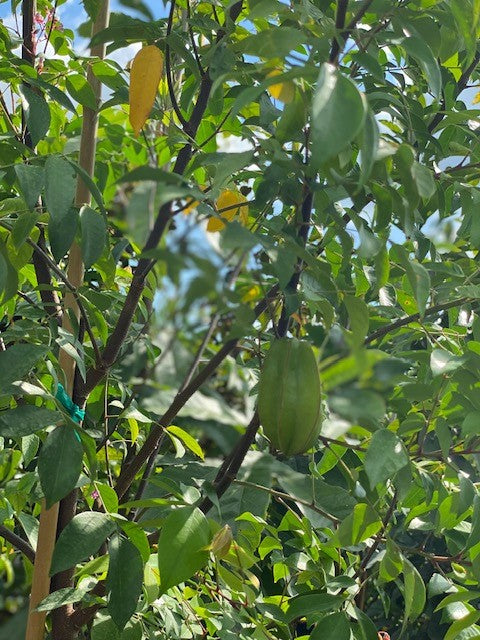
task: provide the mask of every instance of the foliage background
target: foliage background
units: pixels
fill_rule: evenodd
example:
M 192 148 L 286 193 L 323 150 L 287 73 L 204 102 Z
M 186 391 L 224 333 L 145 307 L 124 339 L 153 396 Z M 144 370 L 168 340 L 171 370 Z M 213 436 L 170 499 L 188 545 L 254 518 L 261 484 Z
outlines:
M 327 1 L 175 2 L 156 20 L 146 4 L 126 0 L 96 41 L 108 42 L 105 62 L 75 51 L 73 30 L 45 18 L 58 8 L 43 0 L 37 5 L 39 42 L 34 66 L 18 57 L 23 33 L 0 23 L 0 284 L 2 312 L 0 366 L 0 505 L 2 521 L 1 637 L 22 638 L 41 500 L 73 504 L 72 521 L 61 521 L 53 565 L 57 578 L 45 607 L 58 613 L 47 620 L 52 637 L 131 638 L 325 638 L 374 640 L 383 628 L 394 638 L 473 638 L 479 636 L 480 500 L 478 494 L 480 326 L 478 179 L 477 41 L 480 7 L 478 0 Z M 260 366 L 272 340 L 286 332 L 310 341 L 317 353 L 324 392 L 324 425 L 315 452 L 287 459 L 271 449 L 256 421 L 255 398 Z M 150 119 L 137 139 L 128 122 L 129 70 L 116 50 L 155 42 L 168 62 Z M 85 78 L 88 65 L 103 84 L 91 209 L 73 206 L 82 111 L 96 106 Z M 69 283 L 65 275 L 69 249 L 76 237 L 86 264 L 84 283 L 75 293 L 83 311 L 71 334 L 58 325 Z M 83 427 L 75 426 L 54 396 L 63 375 L 57 360 L 62 347 L 77 361 L 76 402 L 87 407 Z M 206 232 L 207 219 L 218 217 L 215 202 L 226 189 L 240 189 L 249 202 L 247 224 L 238 215 L 219 232 Z M 273 98 L 271 70 L 281 70 L 283 83 L 294 82 L 294 99 L 285 103 Z M 98 2 L 85 0 L 83 19 L 95 18 Z M 81 24 L 77 35 L 88 38 L 89 24 Z M 19 17 L 27 6 L 12 5 Z

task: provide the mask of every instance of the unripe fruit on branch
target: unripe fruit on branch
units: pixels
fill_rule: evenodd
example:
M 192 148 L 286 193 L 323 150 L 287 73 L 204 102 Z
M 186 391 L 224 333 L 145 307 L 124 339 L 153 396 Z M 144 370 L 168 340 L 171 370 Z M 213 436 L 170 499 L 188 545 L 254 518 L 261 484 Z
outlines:
M 258 409 L 260 420 L 264 433 L 269 439 L 274 447 L 288 456 L 306 452 L 317 440 L 321 426 L 321 387 L 317 363 L 311 347 L 307 342 L 295 339 L 282 338 L 273 342 L 263 364 L 259 382 Z

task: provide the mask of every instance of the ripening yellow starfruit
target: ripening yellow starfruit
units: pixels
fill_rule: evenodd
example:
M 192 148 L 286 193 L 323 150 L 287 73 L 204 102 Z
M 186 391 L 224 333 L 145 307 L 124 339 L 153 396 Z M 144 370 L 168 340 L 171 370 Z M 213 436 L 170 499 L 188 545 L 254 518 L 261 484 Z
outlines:
M 248 201 L 245 196 L 238 191 L 234 190 L 224 190 L 219 196 L 215 204 L 216 208 L 219 213 L 220 218 L 212 217 L 208 220 L 207 227 L 207 231 L 213 232 L 222 230 L 225 226 L 225 224 L 221 218 L 228 221 L 232 220 L 238 215 L 242 224 L 247 224 L 249 207 L 244 205 Z M 234 205 L 243 205 L 235 208 Z
M 292 338 L 282 338 L 273 342 L 263 364 L 259 382 L 258 405 L 258 412 L 263 431 L 274 447 L 288 456 L 306 452 L 314 445 L 320 432 L 322 416 L 321 411 L 321 386 L 317 363 L 312 348 L 307 342 Z
M 285 104 L 289 104 L 294 100 L 295 96 L 295 84 L 291 81 L 287 80 L 287 81 L 272 84 L 267 87 L 267 90 L 273 98 L 279 100 Z M 280 69 L 275 69 L 267 74 L 267 78 L 273 77 L 279 75 L 283 73 Z
M 137 137 L 149 116 L 153 106 L 163 71 L 163 66 L 164 56 L 157 46 L 153 45 L 148 45 L 139 50 L 135 56 L 132 63 L 130 73 L 129 104 L 129 120 L 132 126 L 135 136 Z

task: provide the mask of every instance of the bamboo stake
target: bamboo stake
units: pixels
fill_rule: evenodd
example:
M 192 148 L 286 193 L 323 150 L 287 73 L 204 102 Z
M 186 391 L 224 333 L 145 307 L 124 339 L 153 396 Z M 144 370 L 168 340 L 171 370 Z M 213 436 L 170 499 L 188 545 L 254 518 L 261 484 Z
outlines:
M 39 603 L 48 595 L 50 587 L 50 567 L 56 536 L 59 504 L 57 503 L 47 510 L 43 503 L 40 518 L 38 540 L 32 582 L 28 622 L 25 640 L 43 640 L 45 633 L 45 623 L 46 613 L 34 611 Z M 84 107 L 79 159 L 79 164 L 92 178 L 94 173 L 97 127 L 98 129 L 98 111 Z M 69 251 L 68 272 L 68 279 L 77 289 L 83 283 L 84 268 L 79 245 L 75 241 Z M 68 394 L 72 397 L 75 372 L 75 361 L 62 349 L 59 355 L 59 364 L 65 376 L 65 387 Z M 69 309 L 79 319 L 79 309 L 71 292 L 67 291 L 64 298 L 63 328 L 69 332 L 73 330 L 68 313 Z M 92 30 L 92 36 L 107 27 L 109 18 L 109 0 L 102 0 Z M 78 177 L 75 200 L 76 206 L 90 204 L 91 194 L 84 182 Z M 89 67 L 86 80 L 91 84 L 98 105 L 101 97 L 101 84 Z M 92 46 L 91 57 L 105 58 L 105 44 Z

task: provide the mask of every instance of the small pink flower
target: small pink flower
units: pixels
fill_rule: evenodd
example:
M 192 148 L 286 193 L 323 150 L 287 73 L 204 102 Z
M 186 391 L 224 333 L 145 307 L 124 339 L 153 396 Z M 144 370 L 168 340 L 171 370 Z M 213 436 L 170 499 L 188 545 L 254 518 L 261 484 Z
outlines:
M 38 12 L 36 12 L 34 18 L 34 22 L 38 24 L 42 24 L 44 20 L 42 15 Z
M 99 492 L 96 490 L 95 490 L 91 493 L 91 497 L 94 499 L 100 498 L 99 497 Z

